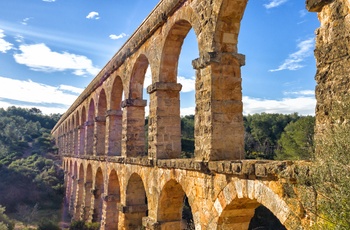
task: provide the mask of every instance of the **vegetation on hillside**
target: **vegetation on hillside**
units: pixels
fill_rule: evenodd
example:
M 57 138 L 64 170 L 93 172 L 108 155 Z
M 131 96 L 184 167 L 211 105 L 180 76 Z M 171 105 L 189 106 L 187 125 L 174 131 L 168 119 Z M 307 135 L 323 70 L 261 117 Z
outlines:
M 64 192 L 63 185 L 63 173 L 60 167 L 59 159 L 55 152 L 57 152 L 50 134 L 51 130 L 58 120 L 60 116 L 56 114 L 48 116 L 43 114 L 37 108 L 27 109 L 12 107 L 5 109 L 0 109 L 0 173 L 1 177 L 0 184 L 0 205 L 6 208 L 6 214 L 26 224 L 30 224 L 41 221 L 45 218 L 52 218 L 56 216 L 61 204 Z M 3 214 L 4 210 L 0 209 Z
M 287 115 L 281 114 L 272 114 L 263 113 L 244 116 L 244 125 L 245 131 L 244 135 L 245 143 L 245 153 L 247 159 L 270 159 L 291 160 L 310 159 L 314 148 L 313 141 L 315 118 L 311 116 L 301 116 L 296 113 Z M 193 157 L 194 149 L 194 115 L 183 116 L 181 120 L 182 148 L 183 157 Z

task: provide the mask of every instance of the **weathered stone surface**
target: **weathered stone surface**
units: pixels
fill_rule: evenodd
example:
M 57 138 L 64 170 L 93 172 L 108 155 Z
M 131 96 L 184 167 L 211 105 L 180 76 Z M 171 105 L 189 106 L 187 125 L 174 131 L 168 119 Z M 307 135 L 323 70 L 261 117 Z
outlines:
M 308 187 L 296 184 L 299 174 L 307 175 L 310 162 L 244 160 L 244 137 L 241 77 L 240 67 L 245 64 L 245 56 L 238 53 L 237 46 L 240 23 L 248 0 L 162 0 L 125 44 L 102 70 L 62 117 L 52 132 L 62 157 L 65 172 L 66 202 L 74 219 L 100 222 L 102 229 L 185 229 L 186 225 L 181 216 L 185 194 L 188 199 L 196 229 L 247 229 L 256 207 L 262 204 L 272 212 L 287 229 L 306 229 L 311 226 L 314 217 L 309 211 L 315 204 L 315 195 Z M 317 11 L 321 24 L 317 32 L 315 56 L 317 67 L 316 79 L 317 83 L 316 137 L 321 136 L 324 129 L 331 128 L 332 124 L 350 121 L 349 114 L 344 105 L 348 97 L 350 67 L 350 31 L 349 0 L 306 0 L 306 6 L 311 11 Z M 180 97 L 181 84 L 177 84 L 177 64 L 184 39 L 191 28 L 196 32 L 200 56 L 191 63 L 196 71 L 195 159 L 179 159 L 181 154 Z M 148 102 L 143 99 L 144 77 L 149 64 L 152 71 L 152 84 L 146 89 L 150 95 L 148 127 L 148 141 L 145 135 L 145 108 Z M 301 194 L 307 194 L 310 198 L 306 203 L 301 200 Z

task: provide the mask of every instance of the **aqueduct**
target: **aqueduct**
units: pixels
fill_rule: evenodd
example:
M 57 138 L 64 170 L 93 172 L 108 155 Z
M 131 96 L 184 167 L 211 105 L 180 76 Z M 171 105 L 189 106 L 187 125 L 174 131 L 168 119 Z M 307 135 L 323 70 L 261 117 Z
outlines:
M 295 168 L 304 162 L 244 160 L 242 100 L 240 67 L 245 64 L 245 56 L 237 52 L 237 39 L 247 0 L 162 0 L 123 46 L 100 72 L 63 116 L 52 131 L 59 149 L 65 173 L 66 197 L 72 219 L 99 222 L 102 229 L 186 229 L 186 224 L 182 218 L 183 204 L 188 201 L 195 229 L 247 229 L 256 208 L 261 204 L 271 211 L 286 229 L 303 229 L 309 227 L 313 217 L 299 200 L 297 188 L 293 187 L 295 180 Z M 334 91 L 333 83 L 348 75 L 349 70 L 341 67 L 349 62 L 349 32 L 350 24 L 348 15 L 350 4 L 348 0 L 307 0 L 308 10 L 318 12 L 321 25 L 317 32 L 316 51 L 317 69 L 316 78 L 318 85 L 316 90 L 317 100 L 317 130 L 322 130 L 332 118 L 332 100 L 338 99 L 347 89 L 348 83 Z M 181 84 L 177 83 L 177 65 L 183 41 L 192 27 L 198 40 L 199 57 L 192 63 L 196 72 L 195 157 L 191 159 L 181 159 L 180 98 Z M 145 74 L 148 65 L 152 71 L 152 84 L 146 89 L 150 96 L 149 107 L 148 138 L 145 137 L 145 107 L 148 101 L 144 100 L 143 89 Z

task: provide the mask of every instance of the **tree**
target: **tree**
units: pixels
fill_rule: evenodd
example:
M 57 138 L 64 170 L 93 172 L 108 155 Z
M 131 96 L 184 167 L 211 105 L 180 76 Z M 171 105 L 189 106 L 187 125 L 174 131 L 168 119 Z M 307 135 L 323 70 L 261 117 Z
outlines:
M 280 114 L 272 114 L 263 113 L 259 114 L 249 115 L 244 118 L 244 122 L 245 132 L 251 134 L 251 136 L 247 134 L 245 136 L 245 140 L 249 142 L 245 149 L 248 157 L 269 159 L 273 159 L 275 155 L 275 151 L 277 148 L 277 142 L 287 124 L 288 124 L 292 121 L 296 121 L 299 117 L 297 113 L 292 114 L 288 115 Z M 254 145 L 254 150 L 246 148 L 253 147 Z M 254 153 L 254 156 L 250 156 L 249 153 Z
M 311 183 L 317 193 L 317 206 L 315 211 L 318 218 L 316 223 L 317 229 L 350 229 L 350 157 L 350 124 L 345 123 L 340 125 L 335 126 L 331 129 L 326 130 L 324 134 L 317 139 L 318 148 L 316 154 L 316 159 L 312 168 L 311 179 Z
M 283 160 L 289 159 L 290 160 L 303 160 L 310 159 L 313 153 L 314 149 L 313 139 L 314 135 L 315 118 L 312 116 L 306 116 L 302 117 L 296 121 L 293 121 L 286 126 L 283 133 L 282 133 L 281 137 L 278 141 L 279 147 L 280 147 L 277 153 L 276 159 Z

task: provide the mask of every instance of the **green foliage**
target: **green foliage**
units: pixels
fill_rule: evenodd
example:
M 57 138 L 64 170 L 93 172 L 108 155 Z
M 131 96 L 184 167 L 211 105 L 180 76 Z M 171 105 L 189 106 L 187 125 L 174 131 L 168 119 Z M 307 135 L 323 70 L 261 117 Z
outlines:
M 42 220 L 39 224 L 37 230 L 60 230 L 60 227 L 55 223 L 50 220 L 44 219 L 46 220 Z
M 10 220 L 5 213 L 5 208 L 0 205 L 0 229 L 3 230 L 3 229 L 6 230 L 10 230 L 14 229 L 14 225 L 13 221 Z
M 334 126 L 332 130 L 327 130 L 317 141 L 319 147 L 316 153 L 316 159 L 315 164 L 312 168 L 312 185 L 317 192 L 318 201 L 316 215 L 318 216 L 318 220 L 316 226 L 317 229 L 350 229 L 350 169 L 349 165 L 350 161 L 350 124 L 346 123 L 338 126 Z
M 314 151 L 314 146 L 313 142 L 314 134 L 315 118 L 312 116 L 306 116 L 294 121 L 290 122 L 285 128 L 278 142 L 280 147 L 277 151 L 277 159 L 301 160 L 305 160 L 310 159 Z
M 86 223 L 83 221 L 76 221 L 72 222 L 72 223 L 69 229 L 70 230 L 98 230 L 100 226 L 99 223 Z
M 63 173 L 59 166 L 54 162 L 55 157 L 54 152 L 55 148 L 54 143 L 50 135 L 50 131 L 59 119 L 59 115 L 44 115 L 37 108 L 27 109 L 10 107 L 6 110 L 0 108 L 0 173 L 1 177 L 0 184 L 0 204 L 6 206 L 6 212 L 26 223 L 31 223 L 37 220 L 38 212 L 47 209 L 59 209 L 63 195 Z
M 276 151 L 278 148 L 278 142 L 284 129 L 290 122 L 295 121 L 299 119 L 299 115 L 295 113 L 290 115 L 278 114 L 272 114 L 262 113 L 260 114 L 249 115 L 244 117 L 245 137 L 245 150 L 247 158 L 255 158 L 272 159 L 275 157 Z

